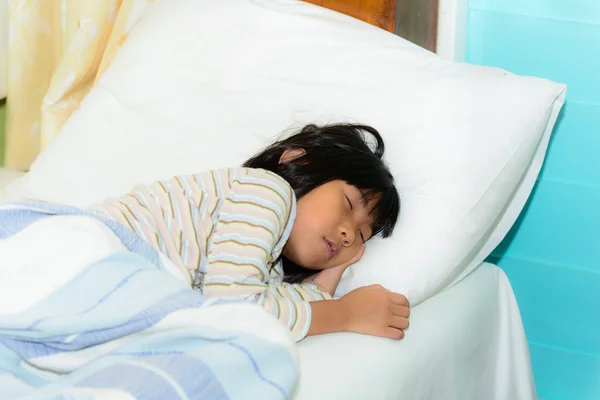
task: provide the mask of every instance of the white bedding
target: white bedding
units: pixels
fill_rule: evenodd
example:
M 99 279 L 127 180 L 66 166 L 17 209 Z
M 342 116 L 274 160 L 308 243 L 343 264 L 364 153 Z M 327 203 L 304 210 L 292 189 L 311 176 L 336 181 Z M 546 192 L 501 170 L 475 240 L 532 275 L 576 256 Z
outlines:
M 531 372 L 530 359 L 520 315 L 512 289 L 504 273 L 496 266 L 485 263 L 473 273 L 458 284 L 412 309 L 411 325 L 404 340 L 399 342 L 354 334 L 334 334 L 308 338 L 299 344 L 301 376 L 295 400 L 346 399 L 378 399 L 487 400 L 529 400 L 537 398 Z M 5 185 L 21 174 L 0 169 L 0 203 L 8 200 L 3 194 Z
M 78 215 L 70 207 L 30 203 L 0 206 L 0 359 L 0 399 L 26 400 L 110 400 L 125 399 L 148 400 L 177 400 L 250 399 L 279 400 L 291 397 L 296 389 L 299 369 L 296 343 L 286 327 L 257 304 L 205 298 L 192 291 L 179 270 L 153 250 L 126 227 L 111 228 L 89 213 Z
M 462 282 L 414 308 L 411 314 L 411 325 L 404 340 L 399 342 L 354 334 L 335 334 L 308 338 L 300 343 L 301 377 L 297 399 L 372 399 L 509 400 L 536 399 L 529 354 L 520 315 L 512 289 L 503 271 L 491 264 L 484 263 Z

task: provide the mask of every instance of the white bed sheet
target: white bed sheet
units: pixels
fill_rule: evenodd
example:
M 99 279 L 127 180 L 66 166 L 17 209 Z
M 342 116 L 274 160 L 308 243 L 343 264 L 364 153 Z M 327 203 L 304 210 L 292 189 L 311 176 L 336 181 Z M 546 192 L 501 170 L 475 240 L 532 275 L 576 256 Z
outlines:
M 503 271 L 494 265 L 485 263 L 458 284 L 411 309 L 411 325 L 404 340 L 397 342 L 391 340 L 354 334 L 333 334 L 307 338 L 298 345 L 301 364 L 301 376 L 295 400 L 371 399 L 448 400 L 537 400 L 531 369 L 530 358 L 519 310 L 511 287 Z M 0 168 L 0 203 L 15 200 L 6 196 L 5 189 L 10 182 L 19 177 L 22 173 Z
M 483 400 L 522 400 L 537 399 L 531 368 L 529 353 L 520 315 L 512 289 L 503 271 L 494 265 L 485 262 L 460 283 L 414 308 L 411 313 L 411 325 L 404 340 L 397 342 L 391 340 L 352 334 L 335 334 L 306 338 L 299 346 L 301 365 L 301 377 L 296 400 L 336 399 Z

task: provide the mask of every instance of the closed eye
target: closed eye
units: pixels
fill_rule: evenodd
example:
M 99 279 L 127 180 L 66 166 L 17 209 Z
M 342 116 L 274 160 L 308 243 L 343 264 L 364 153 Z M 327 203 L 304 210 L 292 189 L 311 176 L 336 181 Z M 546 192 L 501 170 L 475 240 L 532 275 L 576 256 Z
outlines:
M 345 197 L 349 205 L 351 210 L 353 210 L 353 206 L 352 203 L 347 195 L 345 195 Z
M 365 240 L 363 232 L 359 229 L 358 232 L 362 240 L 363 244 L 367 241 Z

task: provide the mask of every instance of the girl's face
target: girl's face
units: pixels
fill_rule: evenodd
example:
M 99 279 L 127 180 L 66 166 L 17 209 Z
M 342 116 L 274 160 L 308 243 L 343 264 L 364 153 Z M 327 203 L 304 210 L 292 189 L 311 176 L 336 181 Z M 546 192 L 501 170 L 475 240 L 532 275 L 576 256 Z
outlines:
M 372 199 L 370 203 L 364 202 L 362 193 L 355 187 L 341 180 L 335 180 L 322 185 L 305 195 L 298 201 L 296 219 L 289 239 L 282 254 L 296 264 L 305 268 L 315 270 L 321 270 L 338 266 L 349 261 L 357 254 L 364 242 L 371 237 L 373 221 L 368 214 L 377 198 Z

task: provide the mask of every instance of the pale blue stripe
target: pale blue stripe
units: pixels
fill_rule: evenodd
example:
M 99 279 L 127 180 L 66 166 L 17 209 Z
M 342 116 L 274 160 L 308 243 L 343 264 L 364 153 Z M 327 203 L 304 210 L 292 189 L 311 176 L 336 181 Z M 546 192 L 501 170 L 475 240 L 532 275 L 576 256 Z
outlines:
M 34 324 L 39 328 L 26 331 L 29 339 L 39 337 L 41 330 L 47 334 L 64 334 L 67 329 L 64 323 L 69 322 L 69 333 L 84 326 L 90 329 L 105 326 L 107 317 L 116 323 L 123 323 L 133 316 L 143 307 L 147 307 L 178 292 L 191 290 L 184 282 L 172 278 L 168 272 L 157 270 L 143 258 L 133 253 L 118 253 L 90 266 L 42 302 L 16 315 L 5 315 L 0 320 L 0 334 L 11 335 L 13 330 Z M 44 320 L 48 320 L 49 325 L 43 325 Z M 133 275 L 136 279 L 126 279 Z M 102 307 L 95 309 L 93 305 Z M 132 293 L 137 293 L 133 299 Z M 93 310 L 93 315 L 87 315 Z
M 52 355 L 67 351 L 77 350 L 100 344 L 146 330 L 162 320 L 166 316 L 178 310 L 201 307 L 204 300 L 202 296 L 190 289 L 186 289 L 186 291 L 175 294 L 171 298 L 165 299 L 149 308 L 141 311 L 136 315 L 123 323 L 114 320 L 115 324 L 102 329 L 84 331 L 79 333 L 74 328 L 59 336 L 45 337 L 43 343 L 35 343 L 30 340 L 6 339 L 0 340 L 0 342 L 24 358 L 30 359 Z M 113 314 L 119 314 L 118 309 L 113 309 Z M 70 318 L 78 319 L 77 314 Z M 72 338 L 73 333 L 77 335 Z
M 278 202 L 274 202 L 267 198 L 259 196 L 231 192 L 228 198 L 236 202 L 246 202 L 256 204 L 269 209 L 275 212 L 278 216 L 280 218 L 285 220 L 287 211 L 287 205 L 290 203 L 281 204 Z
M 289 183 L 279 176 L 273 173 L 266 172 L 265 177 L 260 177 L 255 173 L 238 177 L 238 181 L 242 183 L 251 183 L 258 184 L 269 187 L 281 195 L 288 203 L 290 199 L 290 195 L 293 191 Z
M 180 399 L 184 400 L 185 398 L 180 396 L 170 383 L 159 374 L 151 370 L 137 366 L 125 364 L 117 364 L 96 372 L 96 373 L 83 379 L 74 386 L 76 387 L 98 389 L 105 389 L 107 388 L 120 390 L 129 393 L 137 400 L 164 399 Z
M 138 274 L 145 271 L 143 269 L 139 269 L 134 271 L 129 274 L 119 282 L 115 287 L 111 289 L 92 305 L 77 314 L 77 316 L 81 316 L 95 310 L 98 307 L 104 303 L 112 296 L 121 289 Z M 30 325 L 25 329 L 31 330 L 35 329 L 39 324 L 51 318 L 51 317 L 36 320 Z
M 268 384 L 272 386 L 282 394 L 283 398 L 287 398 L 288 393 L 279 385 L 273 381 L 265 377 L 261 372 L 258 364 L 256 359 L 252 355 L 246 348 L 238 344 L 234 343 L 229 343 L 230 346 L 235 348 L 239 350 L 247 356 L 250 361 L 254 371 L 261 380 Z
M 285 399 L 290 398 L 295 389 L 297 378 L 297 371 L 293 359 L 288 351 L 284 348 L 251 335 L 243 335 L 230 342 L 201 349 L 201 352 L 194 352 L 193 354 L 201 357 L 220 381 L 230 383 L 224 385 L 231 398 L 240 399 L 253 398 L 247 393 L 260 393 L 260 399 Z
M 146 241 L 123 225 L 119 223 L 90 211 L 68 206 L 37 202 L 21 202 L 23 203 L 9 204 L 0 206 L 0 238 L 5 238 L 14 235 L 37 220 L 54 215 L 73 215 L 90 217 L 98 220 L 102 222 L 114 232 L 119 238 L 128 250 L 139 254 L 145 258 L 158 268 L 161 267 L 160 259 L 157 252 Z
M 258 218 L 252 215 L 244 215 L 237 213 L 232 214 L 222 211 L 220 215 L 220 220 L 226 222 L 236 222 L 240 221 L 249 223 L 263 227 L 274 233 L 277 233 L 279 224 L 277 220 L 273 222 L 269 220 L 262 218 Z
M 216 244 L 230 240 L 234 240 L 239 242 L 243 244 L 249 244 L 259 246 L 265 250 L 269 255 L 271 251 L 271 243 L 265 241 L 253 236 L 248 235 L 244 235 L 236 233 L 220 233 L 218 236 L 218 242 L 215 238 L 212 243 Z

